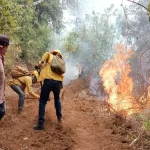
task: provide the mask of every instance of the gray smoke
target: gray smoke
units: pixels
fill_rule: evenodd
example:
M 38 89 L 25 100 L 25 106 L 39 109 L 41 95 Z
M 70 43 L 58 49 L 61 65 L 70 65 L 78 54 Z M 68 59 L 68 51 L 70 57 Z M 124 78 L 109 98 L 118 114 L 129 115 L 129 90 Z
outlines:
M 68 85 L 71 81 L 77 79 L 79 76 L 79 71 L 77 65 L 77 63 L 70 62 L 66 62 L 66 73 L 64 75 L 64 79 L 63 83 L 64 85 Z

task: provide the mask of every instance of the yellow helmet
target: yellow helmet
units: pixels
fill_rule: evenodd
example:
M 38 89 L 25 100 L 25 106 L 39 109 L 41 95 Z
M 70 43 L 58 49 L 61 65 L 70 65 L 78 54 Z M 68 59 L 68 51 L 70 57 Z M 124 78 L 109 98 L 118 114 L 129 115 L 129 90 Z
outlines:
M 32 71 L 31 74 L 34 75 L 38 80 L 39 74 L 36 70 L 35 70 L 36 71 Z
M 50 51 L 51 54 L 56 53 L 58 53 L 62 58 L 62 54 L 60 50 L 57 49 L 55 50 Z

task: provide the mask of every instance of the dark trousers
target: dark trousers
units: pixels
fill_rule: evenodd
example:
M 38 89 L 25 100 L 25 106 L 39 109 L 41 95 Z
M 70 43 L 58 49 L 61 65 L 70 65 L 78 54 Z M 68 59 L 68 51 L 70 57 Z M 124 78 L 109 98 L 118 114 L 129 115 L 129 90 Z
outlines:
M 4 117 L 6 109 L 5 111 L 5 100 L 4 102 L 0 104 L 0 120 Z
M 56 111 L 56 114 L 58 121 L 61 120 L 62 116 L 61 109 L 60 92 L 62 86 L 62 82 L 60 81 L 58 81 L 50 79 L 45 79 L 44 82 L 43 86 L 42 86 L 40 98 L 39 103 L 39 111 L 38 124 L 40 125 L 44 125 L 45 119 L 44 120 L 45 112 L 45 107 L 49 98 L 49 95 L 52 90 L 54 97 L 54 103 Z

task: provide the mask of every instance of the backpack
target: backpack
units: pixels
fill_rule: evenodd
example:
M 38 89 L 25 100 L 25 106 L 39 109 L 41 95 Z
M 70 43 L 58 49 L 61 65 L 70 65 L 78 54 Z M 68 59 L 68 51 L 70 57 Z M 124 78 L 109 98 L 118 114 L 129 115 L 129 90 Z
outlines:
M 56 55 L 53 55 L 53 58 L 50 64 L 51 69 L 54 73 L 62 75 L 60 74 L 62 74 L 66 72 L 66 70 L 65 61 L 61 58 Z
M 21 66 L 16 66 L 11 70 L 11 74 L 12 78 L 18 78 L 24 76 L 29 76 L 30 74 L 30 72 L 25 68 Z

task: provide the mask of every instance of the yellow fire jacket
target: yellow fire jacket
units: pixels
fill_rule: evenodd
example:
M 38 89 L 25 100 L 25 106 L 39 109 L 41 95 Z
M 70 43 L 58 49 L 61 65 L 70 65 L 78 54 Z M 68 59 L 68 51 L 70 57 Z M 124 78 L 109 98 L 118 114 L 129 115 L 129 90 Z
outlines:
M 39 65 L 45 64 L 43 68 L 40 73 L 40 75 L 38 79 L 38 81 L 41 81 L 45 79 L 51 79 L 59 81 L 63 81 L 64 77 L 65 76 L 57 74 L 53 72 L 52 71 L 50 65 L 51 60 L 52 62 L 53 56 L 53 55 L 48 52 L 45 52 L 43 56 L 42 57 L 41 62 L 40 60 Z
M 30 95 L 34 97 L 39 98 L 39 95 L 34 93 L 33 89 L 32 88 L 32 77 L 30 76 L 23 76 L 21 77 L 17 78 L 19 79 L 9 79 L 8 83 L 10 87 L 11 86 L 13 85 L 17 85 L 24 91 L 26 87 L 27 89 L 27 90 Z

